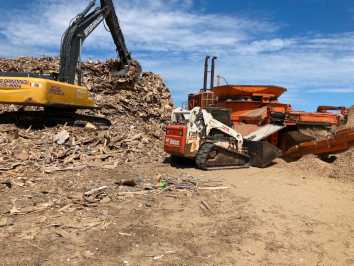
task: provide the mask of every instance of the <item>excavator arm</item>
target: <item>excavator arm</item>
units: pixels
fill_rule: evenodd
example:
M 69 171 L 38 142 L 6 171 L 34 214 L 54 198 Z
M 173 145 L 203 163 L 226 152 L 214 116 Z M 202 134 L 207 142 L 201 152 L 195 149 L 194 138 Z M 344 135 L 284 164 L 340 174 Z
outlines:
M 79 62 L 80 60 L 81 48 L 85 40 L 97 27 L 104 19 L 106 13 L 108 13 L 106 9 L 96 8 L 94 11 L 90 12 L 95 5 L 95 1 L 91 1 L 87 8 L 75 18 L 63 35 L 60 54 L 60 65 L 58 81 L 63 82 L 74 84 Z
M 123 65 L 128 65 L 130 60 L 132 60 L 127 48 L 124 36 L 121 29 L 118 18 L 116 14 L 112 0 L 100 0 L 101 2 L 101 7 L 105 8 L 108 10 L 108 14 L 106 16 L 106 23 L 111 33 L 112 37 L 117 49 L 117 52 Z
M 140 75 L 141 69 L 140 65 L 136 61 L 132 60 L 125 43 L 124 36 L 120 27 L 119 23 L 112 0 L 101 0 L 101 7 L 94 8 L 96 0 L 92 0 L 82 13 L 77 15 L 63 35 L 60 54 L 60 65 L 58 81 L 74 84 L 76 75 L 78 72 L 80 75 L 80 64 L 81 48 L 86 38 L 106 19 L 106 22 L 109 28 L 119 56 L 120 62 L 117 72 L 124 79 L 125 74 L 129 80 Z

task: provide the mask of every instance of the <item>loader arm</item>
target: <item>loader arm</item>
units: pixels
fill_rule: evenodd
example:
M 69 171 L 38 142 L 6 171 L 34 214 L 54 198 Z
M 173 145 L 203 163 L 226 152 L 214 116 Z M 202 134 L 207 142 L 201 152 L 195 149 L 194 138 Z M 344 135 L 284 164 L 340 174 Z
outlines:
M 202 114 L 203 112 L 204 123 L 205 121 L 207 135 L 209 135 L 212 130 L 215 129 L 227 135 L 232 137 L 237 140 L 237 147 L 240 152 L 242 151 L 243 143 L 243 139 L 242 135 L 233 129 L 215 119 L 212 115 L 205 110 L 201 110 Z
M 200 132 L 205 131 L 204 133 L 205 137 L 209 136 L 212 130 L 214 129 L 219 131 L 230 137 L 234 138 L 237 142 L 237 148 L 240 152 L 242 151 L 243 143 L 243 136 L 233 129 L 215 119 L 211 114 L 204 109 L 198 108 L 200 107 L 195 107 L 192 111 L 191 109 L 190 118 L 189 120 L 191 125 L 196 129 L 193 130 L 196 130 Z

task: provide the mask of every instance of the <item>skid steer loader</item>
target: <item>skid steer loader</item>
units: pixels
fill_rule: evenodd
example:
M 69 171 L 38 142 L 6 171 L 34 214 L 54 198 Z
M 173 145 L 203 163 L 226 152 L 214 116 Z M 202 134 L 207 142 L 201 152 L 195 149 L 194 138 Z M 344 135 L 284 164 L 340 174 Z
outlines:
M 271 164 L 273 160 L 281 155 L 280 150 L 269 142 L 244 139 L 240 133 L 233 129 L 229 110 L 221 108 L 210 108 L 204 109 L 197 107 L 190 111 L 179 109 L 174 110 L 172 114 L 172 125 L 167 126 L 164 144 L 164 150 L 168 153 L 175 157 L 181 157 L 195 160 L 196 166 L 201 169 L 206 170 L 225 168 L 242 168 L 252 166 L 263 168 Z M 273 132 L 269 125 L 266 130 L 260 131 L 261 136 L 253 136 L 253 138 L 263 139 Z M 279 130 L 278 128 L 273 130 Z

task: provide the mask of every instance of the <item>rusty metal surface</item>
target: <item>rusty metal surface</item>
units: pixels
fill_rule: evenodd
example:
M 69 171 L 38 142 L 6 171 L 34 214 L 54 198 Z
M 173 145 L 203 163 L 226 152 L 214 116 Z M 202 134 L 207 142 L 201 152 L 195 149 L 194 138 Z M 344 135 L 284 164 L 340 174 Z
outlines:
M 326 138 L 321 140 L 317 140 L 305 142 L 294 146 L 284 153 L 284 157 L 297 158 L 307 154 L 313 154 L 317 155 L 326 154 L 333 154 L 342 152 L 348 149 L 354 145 L 354 129 L 344 129 L 339 131 L 331 137 Z

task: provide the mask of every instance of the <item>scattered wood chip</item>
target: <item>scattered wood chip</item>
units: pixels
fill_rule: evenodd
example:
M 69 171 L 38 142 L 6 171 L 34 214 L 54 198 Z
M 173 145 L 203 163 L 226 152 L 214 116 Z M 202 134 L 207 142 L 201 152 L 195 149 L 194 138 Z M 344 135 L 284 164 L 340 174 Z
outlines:
M 53 139 L 53 141 L 60 145 L 62 145 L 70 138 L 70 134 L 65 130 L 62 130 L 62 131 L 55 135 Z
M 205 200 L 201 200 L 201 204 L 205 209 L 211 213 L 213 213 L 213 212 L 209 205 Z
M 230 188 L 228 187 L 198 187 L 198 190 L 212 190 L 210 191 L 217 190 L 225 190 Z

